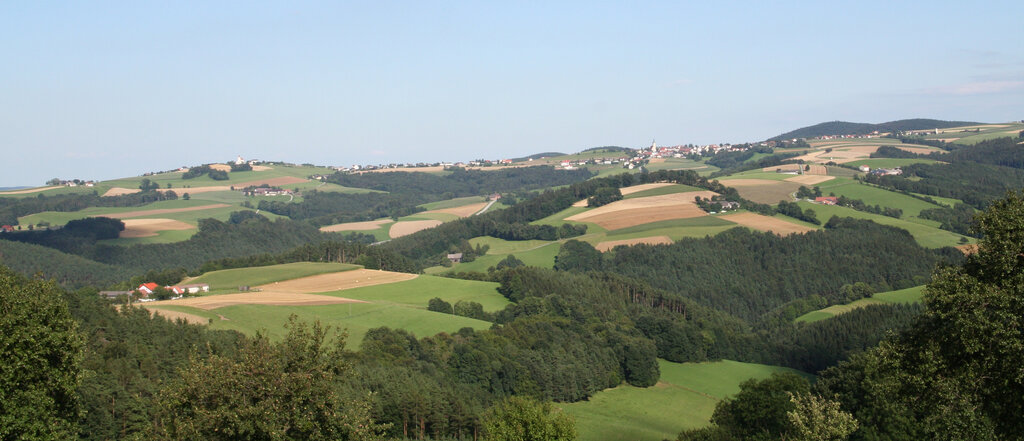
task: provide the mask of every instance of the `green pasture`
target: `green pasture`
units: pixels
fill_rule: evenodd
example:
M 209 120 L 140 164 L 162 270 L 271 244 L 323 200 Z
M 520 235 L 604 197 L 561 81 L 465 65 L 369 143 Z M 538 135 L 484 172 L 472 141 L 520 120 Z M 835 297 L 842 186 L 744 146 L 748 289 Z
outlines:
M 510 303 L 506 298 L 497 292 L 498 283 L 466 280 L 426 275 L 422 275 L 414 279 L 406 281 L 344 290 L 324 294 L 360 300 L 380 304 L 388 304 L 425 309 L 430 299 L 440 298 L 453 305 L 459 301 L 471 301 L 480 303 L 485 311 L 491 312 L 501 310 Z
M 803 210 L 809 208 L 816 212 L 818 219 L 825 223 L 831 216 L 848 217 L 871 220 L 880 224 L 894 226 L 908 231 L 920 245 L 929 248 L 936 248 L 959 245 L 961 236 L 955 233 L 943 230 L 928 224 L 926 220 L 914 219 L 910 220 L 898 219 L 885 216 L 857 211 L 850 208 L 805 202 L 797 202 Z
M 843 196 L 854 199 L 859 199 L 870 205 L 879 205 L 883 207 L 898 208 L 903 210 L 903 217 L 920 215 L 921 210 L 939 208 L 939 206 L 902 194 L 877 187 L 860 183 L 851 179 L 837 178 L 818 185 L 826 196 L 832 192 L 837 196 Z
M 785 179 L 794 177 L 799 175 L 792 173 L 779 173 L 772 171 L 768 171 L 768 172 L 759 169 L 755 170 L 751 170 L 737 173 L 731 175 L 715 178 L 720 181 L 730 179 L 754 179 L 771 180 L 784 181 Z M 728 182 L 721 182 L 725 185 L 728 185 Z
M 185 191 L 185 186 L 193 187 L 208 186 L 231 185 L 258 180 L 282 177 L 295 177 L 304 179 L 313 174 L 331 175 L 336 171 L 326 167 L 299 166 L 285 165 L 268 165 L 272 170 L 258 171 L 227 172 L 229 179 L 221 181 L 211 179 L 206 175 L 190 179 L 182 179 L 183 172 L 170 172 L 153 174 L 148 176 L 142 176 L 123 178 L 102 182 L 102 184 L 109 187 L 138 188 L 143 178 L 159 184 L 161 188 L 166 188 L 167 183 L 171 183 L 171 188 L 176 191 L 180 188 Z M 284 186 L 290 188 L 295 183 Z
M 305 277 L 320 274 L 345 271 L 362 268 L 358 265 L 334 263 L 296 262 L 294 263 L 256 267 L 221 270 L 209 272 L 192 279 L 186 280 L 185 284 L 205 283 L 210 285 L 211 291 L 229 290 L 233 292 L 241 285 L 254 287 L 260 285 Z
M 651 162 L 643 166 L 649 171 L 672 170 L 688 170 L 713 172 L 718 170 L 718 168 L 705 163 L 684 158 L 665 158 L 665 160 L 661 162 Z
M 1004 137 L 1017 138 L 1018 135 L 1021 129 L 1014 130 L 992 131 L 990 132 L 977 134 L 963 137 L 953 142 L 959 144 L 974 145 L 980 142 Z
M 491 322 L 394 304 L 366 303 L 347 303 L 340 304 L 305 306 L 237 305 L 219 308 L 209 311 L 225 318 L 214 320 L 210 325 L 210 329 L 221 329 L 234 330 L 250 335 L 262 332 L 273 340 L 280 340 L 288 332 L 283 326 L 294 313 L 300 321 L 312 322 L 318 320 L 323 324 L 339 330 L 348 330 L 349 348 L 358 348 L 367 332 L 371 329 L 384 326 L 408 331 L 419 337 L 431 336 L 442 332 L 453 333 L 465 327 L 481 330 L 491 328 Z
M 148 210 L 188 208 L 214 204 L 213 202 L 204 200 L 190 200 L 177 199 L 156 202 L 142 206 L 130 207 L 90 207 L 82 210 L 70 212 L 56 212 L 50 211 L 32 214 L 19 218 L 19 224 L 23 225 L 36 224 L 45 221 L 55 226 L 65 224 L 69 221 L 89 217 Z M 165 218 L 179 220 L 192 223 L 201 218 L 215 218 L 225 220 L 232 211 L 246 210 L 245 208 L 236 206 L 234 207 L 223 207 L 192 211 L 149 215 L 134 217 L 132 218 Z
M 912 303 L 920 302 L 923 296 L 924 285 L 914 287 L 900 290 L 877 293 L 871 297 L 857 300 L 846 304 L 830 306 L 822 309 L 810 312 L 799 317 L 794 320 L 796 322 L 803 322 L 808 323 L 828 319 L 851 311 L 860 308 L 875 304 Z
M 656 441 L 675 438 L 681 430 L 702 427 L 708 425 L 715 406 L 719 401 L 739 392 L 739 383 L 754 378 L 765 378 L 776 372 L 800 372 L 787 368 L 725 360 L 716 362 L 698 363 L 674 363 L 658 359 L 662 377 L 657 385 L 646 389 L 625 385 L 599 392 L 586 401 L 557 405 L 575 418 L 580 441 L 617 440 Z
M 879 168 L 892 168 L 901 167 L 913 164 L 935 164 L 941 162 L 935 160 L 923 158 L 875 158 L 873 159 L 863 159 L 847 163 L 847 165 L 857 166 L 866 165 L 872 169 Z
M 0 197 L 7 198 L 20 198 L 37 197 L 41 194 L 47 196 L 51 196 L 63 194 L 89 194 L 95 192 L 99 195 L 103 194 L 110 188 L 101 184 L 98 184 L 94 187 L 77 186 L 73 187 L 60 186 L 51 189 L 29 193 L 15 194 L 0 194 Z M 10 191 L 18 191 L 29 190 L 27 187 L 26 189 L 12 190 Z M 37 187 L 38 188 L 49 187 L 44 185 Z
M 650 223 L 621 229 L 608 232 L 603 235 L 598 235 L 587 241 L 595 244 L 605 240 L 622 240 L 664 235 L 676 240 L 687 238 L 698 238 L 715 235 L 738 225 L 734 223 L 712 215 L 694 218 L 669 220 Z

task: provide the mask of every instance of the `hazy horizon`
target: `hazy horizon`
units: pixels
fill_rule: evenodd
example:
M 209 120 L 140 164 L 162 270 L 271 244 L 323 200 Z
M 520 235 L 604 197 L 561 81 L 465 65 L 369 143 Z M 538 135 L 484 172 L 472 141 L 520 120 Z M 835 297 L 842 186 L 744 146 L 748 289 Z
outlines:
M 324 1 L 295 4 L 110 2 L 101 4 L 2 4 L 0 13 L 0 143 L 5 159 L 0 187 L 41 185 L 50 178 L 108 179 L 242 157 L 324 165 L 450 161 L 521 156 L 547 151 L 573 152 L 601 145 L 694 144 L 759 141 L 804 126 L 835 120 L 875 123 L 908 118 L 1001 122 L 1024 119 L 1019 104 L 1024 96 L 1024 33 L 1018 22 L 1024 7 L 1016 2 L 990 2 L 965 14 L 965 4 L 899 4 L 868 2 L 839 6 L 793 2 L 701 5 L 666 3 L 628 5 L 612 3 L 500 4 L 427 2 L 338 4 Z

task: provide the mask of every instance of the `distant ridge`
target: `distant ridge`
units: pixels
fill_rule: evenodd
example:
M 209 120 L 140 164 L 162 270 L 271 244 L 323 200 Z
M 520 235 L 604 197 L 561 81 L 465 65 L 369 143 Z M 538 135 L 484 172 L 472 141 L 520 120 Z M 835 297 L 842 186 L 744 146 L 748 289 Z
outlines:
M 558 152 L 541 152 L 543 153 L 538 153 L 523 157 L 510 159 L 514 162 L 520 162 L 532 159 L 538 159 L 548 157 L 563 156 L 567 154 Z
M 826 122 L 794 130 L 768 139 L 769 140 L 778 140 L 798 138 L 810 138 L 828 135 L 852 135 L 869 134 L 875 131 L 883 132 L 917 130 L 938 129 L 953 127 L 982 124 L 982 123 L 963 121 L 949 121 L 930 119 L 906 119 L 877 124 L 836 121 Z

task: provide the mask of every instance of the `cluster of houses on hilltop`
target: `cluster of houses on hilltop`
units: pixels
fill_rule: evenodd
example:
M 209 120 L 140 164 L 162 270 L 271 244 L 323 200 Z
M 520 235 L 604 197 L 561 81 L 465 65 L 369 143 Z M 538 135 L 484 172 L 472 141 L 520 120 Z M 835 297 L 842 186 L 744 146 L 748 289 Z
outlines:
M 871 169 L 868 165 L 862 165 L 858 167 L 859 171 L 866 173 L 870 173 L 876 175 L 902 175 L 902 169 L 898 167 L 890 169 L 880 168 Z

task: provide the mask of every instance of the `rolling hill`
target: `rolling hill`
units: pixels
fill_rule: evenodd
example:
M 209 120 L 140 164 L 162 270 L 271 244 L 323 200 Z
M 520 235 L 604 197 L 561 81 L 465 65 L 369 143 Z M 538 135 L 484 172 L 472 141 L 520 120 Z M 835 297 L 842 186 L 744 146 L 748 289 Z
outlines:
M 949 121 L 930 119 L 905 119 L 876 124 L 835 121 L 825 122 L 793 130 L 768 139 L 770 141 L 800 138 L 810 138 L 828 135 L 854 135 L 869 134 L 875 131 L 883 132 L 917 130 L 938 129 L 979 124 L 975 122 L 957 121 Z

